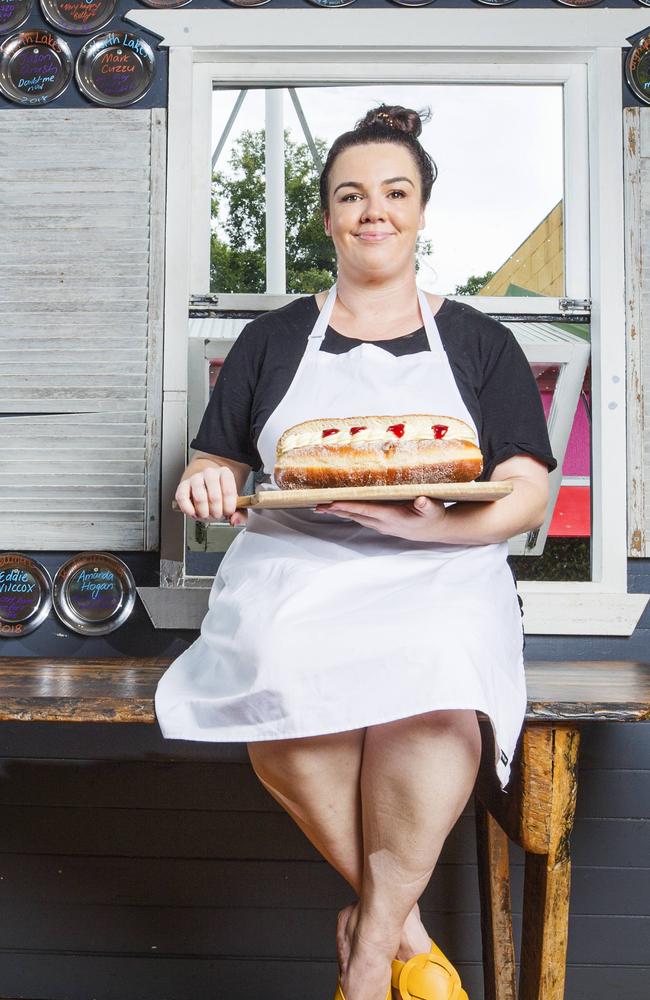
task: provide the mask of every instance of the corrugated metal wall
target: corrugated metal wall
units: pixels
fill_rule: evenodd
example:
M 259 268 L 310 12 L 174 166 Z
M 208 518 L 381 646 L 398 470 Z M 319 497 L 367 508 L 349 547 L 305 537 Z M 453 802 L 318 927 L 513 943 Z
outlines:
M 137 550 L 157 547 L 159 512 L 163 256 L 162 247 L 166 134 L 164 110 L 30 109 L 0 110 L 0 202 L 4 220 L 0 259 L 0 545 L 4 549 L 79 549 Z

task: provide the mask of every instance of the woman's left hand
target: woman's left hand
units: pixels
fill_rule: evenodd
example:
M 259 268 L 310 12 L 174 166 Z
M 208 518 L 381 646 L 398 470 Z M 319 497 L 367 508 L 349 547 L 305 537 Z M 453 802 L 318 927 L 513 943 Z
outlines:
M 377 502 L 370 503 L 337 501 L 330 504 L 320 504 L 315 507 L 316 512 L 329 513 L 353 520 L 380 533 L 414 541 L 431 542 L 440 540 L 442 527 L 446 514 L 446 508 L 442 501 L 421 496 L 410 502 L 383 503 Z

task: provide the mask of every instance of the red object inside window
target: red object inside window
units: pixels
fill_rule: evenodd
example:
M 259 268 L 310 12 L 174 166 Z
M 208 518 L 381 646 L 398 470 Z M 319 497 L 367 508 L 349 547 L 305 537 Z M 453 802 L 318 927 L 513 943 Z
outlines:
M 590 401 L 590 372 L 588 368 L 574 418 L 565 454 L 562 471 L 564 477 L 579 477 L 589 480 L 584 484 L 563 484 L 560 488 L 549 530 L 549 537 L 589 537 L 591 532 L 590 513 L 591 502 L 590 489 L 591 466 L 590 457 L 591 444 L 589 411 Z M 548 417 L 559 372 L 558 365 L 537 365 L 532 365 L 546 416 Z

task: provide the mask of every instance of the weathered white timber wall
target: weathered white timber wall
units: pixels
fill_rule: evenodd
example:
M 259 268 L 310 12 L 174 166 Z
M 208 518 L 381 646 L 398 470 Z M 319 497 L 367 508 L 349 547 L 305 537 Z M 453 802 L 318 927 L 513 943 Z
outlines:
M 159 506 L 166 110 L 48 109 L 0 110 L 0 211 L 3 224 L 0 245 L 0 548 L 145 550 L 158 548 Z
M 627 299 L 628 423 L 628 523 L 629 555 L 633 557 L 650 557 L 650 108 L 625 108 L 626 294 Z

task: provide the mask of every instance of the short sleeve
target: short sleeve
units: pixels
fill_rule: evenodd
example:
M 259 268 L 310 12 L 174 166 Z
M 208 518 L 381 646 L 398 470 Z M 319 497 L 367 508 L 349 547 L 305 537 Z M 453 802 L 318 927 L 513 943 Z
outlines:
M 491 356 L 479 392 L 479 400 L 482 422 L 481 446 L 484 456 L 484 469 L 481 479 L 488 479 L 497 465 L 515 455 L 528 455 L 545 463 L 551 472 L 558 464 L 552 454 L 543 406 L 534 376 L 524 353 L 511 331 L 503 326 L 505 336 L 501 345 Z
M 259 376 L 260 362 L 256 348 L 256 340 L 247 335 L 250 323 L 241 332 L 226 356 L 196 435 L 190 442 L 191 448 L 246 464 L 257 471 L 262 463 L 252 439 L 252 409 L 256 384 Z

